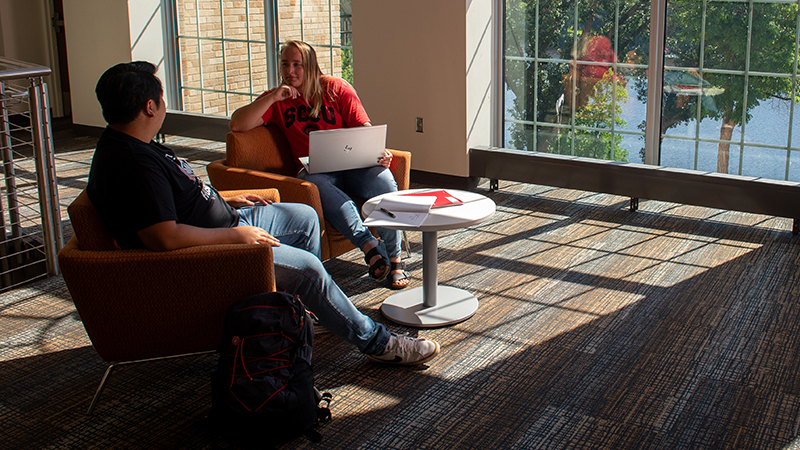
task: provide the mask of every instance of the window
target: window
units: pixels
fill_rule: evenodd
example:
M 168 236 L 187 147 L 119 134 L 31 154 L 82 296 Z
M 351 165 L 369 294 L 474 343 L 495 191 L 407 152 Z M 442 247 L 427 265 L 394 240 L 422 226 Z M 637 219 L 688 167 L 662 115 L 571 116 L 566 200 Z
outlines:
M 323 73 L 346 77 L 352 82 L 350 30 L 342 28 L 343 23 L 349 26 L 350 0 L 300 0 L 296 1 L 232 0 L 173 0 L 175 29 L 174 50 L 178 63 L 173 69 L 173 108 L 186 112 L 211 115 L 228 116 L 237 108 L 250 102 L 264 91 L 276 85 L 278 81 L 277 57 L 280 41 L 291 39 L 306 41 L 315 48 Z
M 798 26 L 798 0 L 667 0 L 534 1 L 507 0 L 505 6 L 504 60 L 505 66 L 504 147 L 630 162 L 653 162 L 665 166 L 800 181 L 800 119 L 797 108 Z M 648 105 L 660 105 L 660 124 L 645 121 Z M 651 32 L 651 16 L 666 31 L 664 39 Z M 648 69 L 653 62 L 662 80 L 648 80 Z M 660 55 L 650 55 L 651 47 L 664 52 Z
M 663 165 L 776 179 L 800 181 L 800 121 L 797 112 L 797 73 L 798 1 L 710 1 L 702 2 L 681 0 L 669 2 L 667 12 L 661 131 L 661 161 Z

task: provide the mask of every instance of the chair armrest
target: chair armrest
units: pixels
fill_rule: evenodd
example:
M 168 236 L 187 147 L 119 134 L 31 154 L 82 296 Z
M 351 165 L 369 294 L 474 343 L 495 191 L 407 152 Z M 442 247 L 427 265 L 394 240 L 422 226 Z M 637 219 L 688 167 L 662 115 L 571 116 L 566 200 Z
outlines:
M 278 190 L 282 202 L 303 203 L 313 207 L 317 213 L 321 224 L 323 219 L 322 207 L 317 186 L 310 182 L 289 176 L 248 169 L 238 168 L 227 166 L 224 159 L 208 163 L 207 171 L 211 184 L 220 191 L 224 190 L 243 189 L 249 190 L 254 189 L 270 188 Z
M 390 166 L 390 170 L 393 174 L 398 186 L 398 190 L 405 190 L 409 189 L 410 179 L 411 153 L 406 151 L 387 149 L 392 153 L 393 157 L 392 162 Z
M 273 188 L 271 189 L 250 189 L 232 190 L 218 191 L 221 197 L 226 200 L 240 195 L 253 194 L 258 195 L 274 203 L 280 202 L 280 198 L 279 191 Z
M 201 246 L 165 252 L 154 252 L 147 250 L 81 251 L 74 236 L 58 254 L 58 262 L 65 281 L 88 334 L 101 357 L 108 361 L 121 361 L 211 350 L 218 346 L 227 307 L 237 300 L 247 296 L 275 290 L 272 249 L 264 245 L 219 245 Z

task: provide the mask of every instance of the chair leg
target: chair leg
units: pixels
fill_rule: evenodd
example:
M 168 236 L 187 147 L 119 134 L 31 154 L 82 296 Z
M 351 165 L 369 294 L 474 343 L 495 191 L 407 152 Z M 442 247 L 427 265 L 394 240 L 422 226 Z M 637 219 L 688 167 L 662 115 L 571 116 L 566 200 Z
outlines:
M 104 390 L 105 384 L 113 369 L 117 367 L 118 363 L 113 363 L 108 366 L 102 378 L 94 396 L 93 397 L 87 413 L 88 417 L 92 415 L 100 396 Z
M 117 362 L 111 363 L 106 370 L 101 380 L 97 390 L 92 400 L 87 413 L 88 416 L 92 416 L 95 408 L 104 389 L 106 382 L 110 376 L 111 372 L 118 366 L 170 359 L 207 354 L 216 352 L 216 350 L 212 350 L 208 351 L 198 352 L 183 354 L 160 357 L 129 361 Z
M 402 241 L 404 248 L 405 246 L 406 254 L 406 258 L 410 258 L 411 256 L 410 242 L 406 231 L 404 229 L 402 232 Z

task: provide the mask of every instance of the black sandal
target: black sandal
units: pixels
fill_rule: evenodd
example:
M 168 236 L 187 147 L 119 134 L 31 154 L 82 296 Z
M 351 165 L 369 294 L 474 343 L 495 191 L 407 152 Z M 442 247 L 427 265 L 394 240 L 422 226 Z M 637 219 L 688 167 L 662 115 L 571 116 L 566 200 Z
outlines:
M 405 262 L 390 262 L 390 268 L 388 277 L 390 281 L 389 287 L 394 290 L 398 290 L 407 287 L 410 283 L 410 279 L 405 271 Z M 398 273 L 395 273 L 396 270 L 402 270 Z M 405 280 L 408 280 L 408 282 L 400 283 Z
M 373 279 L 380 280 L 384 279 L 390 271 L 389 266 L 389 258 L 380 250 L 381 246 L 380 243 L 365 253 L 365 261 L 369 268 L 369 274 Z M 380 256 L 381 258 L 377 260 L 372 264 L 369 262 L 376 256 Z

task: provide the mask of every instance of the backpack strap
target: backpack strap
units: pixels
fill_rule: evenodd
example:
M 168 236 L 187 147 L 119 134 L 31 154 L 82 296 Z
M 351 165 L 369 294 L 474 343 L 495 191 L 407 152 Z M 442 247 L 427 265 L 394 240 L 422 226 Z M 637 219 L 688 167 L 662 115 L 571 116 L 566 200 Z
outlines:
M 321 393 L 314 385 L 314 390 L 316 402 L 317 402 L 316 409 L 317 416 L 316 423 L 319 424 L 327 422 L 331 420 L 330 404 L 332 401 L 333 396 L 329 392 Z
M 333 397 L 329 392 L 322 393 L 314 386 L 314 390 L 315 398 L 317 403 L 316 408 L 316 412 L 317 416 L 316 421 L 313 427 L 307 430 L 304 434 L 308 439 L 315 443 L 319 443 L 323 437 L 315 428 L 321 424 L 325 423 L 331 420 L 332 416 L 329 407 Z

